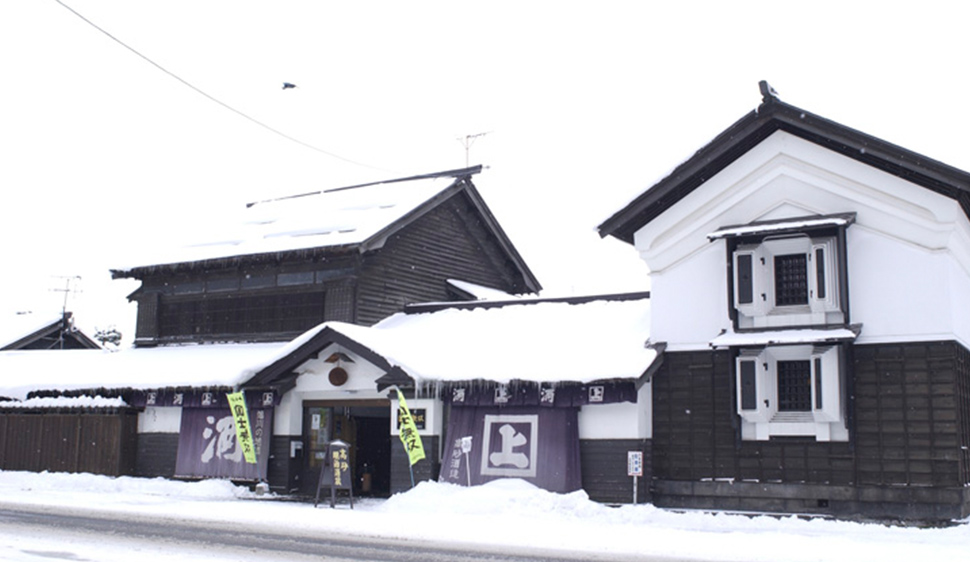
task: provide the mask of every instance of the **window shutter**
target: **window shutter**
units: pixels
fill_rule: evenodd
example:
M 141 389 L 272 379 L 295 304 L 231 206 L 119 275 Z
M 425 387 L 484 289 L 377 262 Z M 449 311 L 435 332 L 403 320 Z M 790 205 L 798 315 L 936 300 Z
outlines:
M 738 360 L 740 383 L 740 392 L 741 410 L 757 410 L 757 389 L 756 370 L 757 362 L 754 360 Z
M 819 357 L 814 357 L 814 373 L 815 395 L 815 409 L 819 410 L 823 409 L 823 392 L 822 359 Z
M 815 421 L 829 423 L 842 421 L 840 389 L 840 346 L 816 346 L 812 352 L 812 378 L 814 389 L 814 407 L 813 416 Z
M 754 255 L 750 252 L 736 252 L 735 268 L 736 305 L 751 305 L 754 301 Z
M 826 299 L 826 288 L 825 265 L 825 251 L 823 247 L 816 246 L 814 255 L 816 275 L 816 298 L 822 300 Z

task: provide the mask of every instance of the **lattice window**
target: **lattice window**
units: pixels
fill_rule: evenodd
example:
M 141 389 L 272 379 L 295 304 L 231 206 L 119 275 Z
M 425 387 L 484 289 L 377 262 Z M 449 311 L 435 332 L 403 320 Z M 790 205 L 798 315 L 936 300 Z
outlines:
M 812 412 L 812 384 L 810 360 L 778 360 L 777 365 L 778 405 L 778 412 Z
M 807 254 L 796 254 L 779 255 L 774 257 L 775 287 L 775 306 L 785 306 L 804 305 L 808 304 L 808 281 Z
M 185 336 L 193 337 L 202 336 L 249 335 L 302 332 L 324 321 L 325 292 L 307 292 L 305 293 L 252 295 L 239 296 L 231 295 L 162 301 L 160 305 L 159 332 L 162 337 Z

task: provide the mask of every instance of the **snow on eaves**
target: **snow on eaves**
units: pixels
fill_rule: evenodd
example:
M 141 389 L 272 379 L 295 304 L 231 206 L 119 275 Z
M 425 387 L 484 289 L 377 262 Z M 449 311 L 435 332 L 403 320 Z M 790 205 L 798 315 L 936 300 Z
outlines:
M 383 356 L 391 365 L 399 367 L 418 382 L 482 380 L 504 383 L 514 380 L 545 382 L 588 382 L 605 379 L 636 379 L 645 372 L 657 356 L 657 351 L 646 347 L 649 331 L 649 299 L 622 301 L 598 301 L 582 304 L 556 303 L 512 304 L 499 308 L 453 309 L 421 314 L 396 314 L 371 327 L 332 323 L 326 325 Z
M 46 397 L 32 398 L 21 401 L 0 401 L 0 409 L 22 409 L 26 410 L 33 409 L 70 408 L 117 408 L 126 407 L 127 403 L 121 397 L 107 398 L 100 396 L 80 396 L 76 397 Z
M 708 239 L 713 240 L 722 238 L 735 237 L 758 234 L 766 234 L 786 230 L 802 230 L 830 226 L 845 226 L 852 221 L 848 218 L 841 216 L 827 216 L 829 217 L 809 218 L 786 221 L 775 221 L 768 223 L 757 223 L 748 225 L 728 227 L 720 229 L 707 235 Z
M 137 262 L 118 269 L 124 271 L 143 266 L 179 263 L 320 248 L 336 248 L 360 244 L 369 240 L 453 184 L 456 178 L 444 176 L 398 182 L 382 183 L 256 203 L 221 218 L 217 217 L 204 230 L 193 232 L 193 239 L 200 241 L 184 247 L 138 253 Z
M 287 343 L 190 345 L 124 349 L 116 352 L 93 350 L 17 351 L 0 352 L 0 396 L 23 400 L 34 390 L 149 389 L 188 387 L 239 387 L 267 366 L 291 354 L 327 327 L 366 347 L 401 369 L 421 384 L 442 381 L 484 380 L 504 383 L 514 380 L 545 382 L 588 382 L 605 379 L 636 379 L 645 372 L 658 355 L 656 350 L 645 347 L 649 334 L 649 299 L 594 302 L 579 304 L 549 302 L 510 304 L 498 308 L 452 309 L 420 314 L 396 314 L 371 327 L 335 322 L 323 323 Z
M 862 325 L 854 325 L 847 328 L 823 329 L 794 329 L 736 333 L 724 333 L 714 338 L 710 343 L 710 347 L 717 348 L 752 346 L 809 344 L 828 343 L 855 340 L 859 334 Z
M 237 386 L 252 377 L 254 365 L 261 365 L 284 345 L 279 343 L 265 344 L 223 344 L 170 346 L 151 348 L 129 348 L 116 351 L 96 350 L 10 351 L 0 352 L 0 396 L 23 401 L 32 390 L 72 391 L 104 388 L 111 389 L 155 389 L 159 388 Z
M 478 300 L 498 301 L 519 299 L 521 297 L 498 289 L 456 279 L 448 279 L 447 283 L 459 290 L 471 295 Z

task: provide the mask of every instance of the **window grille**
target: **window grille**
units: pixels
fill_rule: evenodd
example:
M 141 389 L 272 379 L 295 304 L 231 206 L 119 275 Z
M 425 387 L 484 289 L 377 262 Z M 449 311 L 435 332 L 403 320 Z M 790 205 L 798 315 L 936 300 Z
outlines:
M 812 410 L 812 386 L 810 360 L 786 360 L 777 362 L 778 401 L 778 412 L 808 412 Z
M 808 305 L 808 281 L 807 258 L 806 254 L 775 255 L 775 302 L 776 306 Z

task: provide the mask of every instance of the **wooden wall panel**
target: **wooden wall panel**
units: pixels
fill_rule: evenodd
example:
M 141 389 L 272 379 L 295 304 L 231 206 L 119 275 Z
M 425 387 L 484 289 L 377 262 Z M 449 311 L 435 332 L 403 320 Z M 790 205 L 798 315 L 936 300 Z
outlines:
M 478 215 L 471 212 L 468 201 L 463 194 L 459 194 L 390 237 L 382 249 L 365 257 L 358 289 L 358 324 L 369 325 L 403 309 L 406 304 L 418 302 L 433 302 L 451 300 L 446 283 L 447 279 L 457 279 L 512 292 L 527 290 L 519 272 L 507 261 L 495 240 L 480 222 Z
M 0 441 L 3 445 L 3 451 L 0 457 L 0 469 L 38 472 L 42 471 L 61 472 L 86 472 L 116 476 L 131 473 L 134 455 L 133 448 L 124 446 L 133 440 L 137 418 L 135 412 L 107 413 L 74 413 L 62 411 L 9 412 L 0 413 Z
M 644 476 L 638 479 L 637 490 L 637 502 L 642 503 L 650 500 L 649 490 L 652 478 L 651 469 L 651 448 L 649 440 L 625 439 L 627 440 L 580 440 L 582 487 L 592 500 L 605 503 L 633 503 L 633 478 L 627 474 L 627 451 L 641 451 L 644 456 Z

